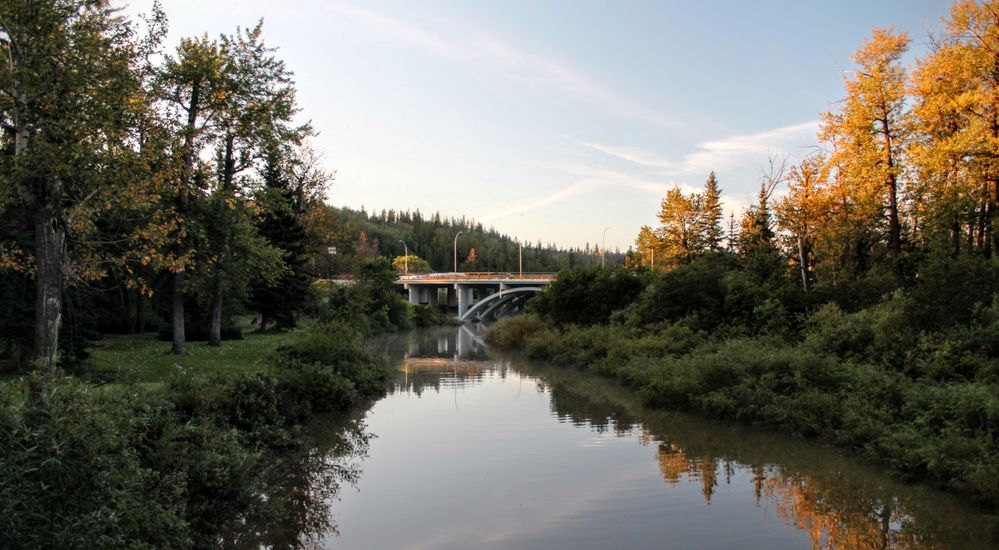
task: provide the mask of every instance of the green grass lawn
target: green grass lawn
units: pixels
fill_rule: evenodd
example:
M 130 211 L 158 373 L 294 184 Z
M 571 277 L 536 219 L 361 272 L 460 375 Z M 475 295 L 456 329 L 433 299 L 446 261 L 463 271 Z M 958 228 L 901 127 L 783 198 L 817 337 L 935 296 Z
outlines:
M 157 383 L 165 381 L 172 373 L 185 370 L 211 376 L 218 375 L 223 376 L 237 371 L 248 372 L 258 372 L 266 370 L 270 367 L 274 350 L 279 346 L 292 341 L 294 332 L 272 333 L 263 334 L 247 331 L 242 340 L 226 340 L 218 347 L 211 347 L 205 342 L 187 342 L 187 356 L 179 357 L 170 354 L 170 342 L 156 340 L 156 334 L 130 335 L 112 335 L 100 340 L 92 350 L 88 368 L 82 373 L 84 377 L 96 382 L 120 382 Z

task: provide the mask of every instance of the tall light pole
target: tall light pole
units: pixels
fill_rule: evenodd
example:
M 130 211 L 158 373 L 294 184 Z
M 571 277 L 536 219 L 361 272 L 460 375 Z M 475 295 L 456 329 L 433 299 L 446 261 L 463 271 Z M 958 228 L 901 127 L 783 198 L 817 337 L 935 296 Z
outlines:
M 456 245 L 458 236 L 462 234 L 463 232 L 464 231 L 460 231 L 455 235 L 454 240 L 454 271 L 453 271 L 456 275 L 457 269 L 457 252 Z
M 603 234 L 602 240 L 601 263 L 601 268 L 605 268 L 605 258 L 606 246 L 605 248 L 606 233 L 610 228 L 609 226 L 604 229 Z
M 519 245 L 519 273 L 520 277 L 518 278 L 522 279 L 523 277 L 523 266 L 522 243 L 518 243 Z
M 409 256 L 407 244 L 402 239 L 398 241 L 405 245 L 404 246 L 405 253 L 404 258 L 404 274 L 408 274 L 408 256 Z

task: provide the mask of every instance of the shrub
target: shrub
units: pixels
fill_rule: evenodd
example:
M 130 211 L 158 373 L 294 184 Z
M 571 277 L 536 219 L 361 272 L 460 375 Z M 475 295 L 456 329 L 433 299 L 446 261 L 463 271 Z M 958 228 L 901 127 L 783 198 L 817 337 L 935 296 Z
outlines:
M 585 325 L 607 322 L 615 311 L 625 308 L 637 298 L 645 284 L 641 275 L 630 269 L 623 268 L 583 270 L 574 268 L 560 271 L 557 277 L 547 289 L 529 302 L 530 310 L 558 325 L 576 324 Z
M 360 397 L 373 397 L 385 390 L 385 374 L 381 366 L 367 350 L 361 335 L 355 328 L 345 322 L 335 321 L 313 327 L 301 334 L 293 344 L 279 348 L 277 362 L 281 368 L 292 371 L 299 370 L 305 365 L 317 365 L 322 366 L 351 382 Z
M 99 402 L 88 395 L 84 386 L 66 379 L 43 379 L 34 375 L 26 382 L 6 387 L 0 396 L 0 499 L 3 509 L 0 519 L 0 542 L 6 548 L 185 547 L 191 544 L 180 478 L 169 473 L 146 468 L 134 447 L 130 426 L 122 420 L 130 415 L 127 404 Z M 45 388 L 43 395 L 28 399 L 29 386 Z
M 546 325 L 538 316 L 531 314 L 503 318 L 489 328 L 485 336 L 486 343 L 501 349 L 510 349 L 524 346 L 528 337 L 545 329 Z

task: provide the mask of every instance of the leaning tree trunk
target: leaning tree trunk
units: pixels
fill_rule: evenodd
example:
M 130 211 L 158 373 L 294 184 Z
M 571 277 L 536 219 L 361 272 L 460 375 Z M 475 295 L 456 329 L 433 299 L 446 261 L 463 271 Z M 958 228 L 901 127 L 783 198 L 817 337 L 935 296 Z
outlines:
M 221 289 L 216 289 L 212 298 L 212 306 L 210 327 L 209 334 L 209 346 L 220 346 L 221 342 L 221 331 L 222 309 L 223 301 Z
M 66 255 L 66 240 L 65 229 L 58 219 L 53 204 L 39 205 L 34 214 L 36 273 L 35 329 L 34 334 L 34 357 L 37 368 L 45 373 L 56 370 L 58 358 L 58 339 L 61 322 L 63 291 L 63 283 Z
M 803 291 L 807 292 L 808 290 L 809 277 L 808 273 L 809 269 L 808 260 L 808 252 L 806 248 L 805 238 L 798 234 L 797 238 L 800 272 L 801 276 Z

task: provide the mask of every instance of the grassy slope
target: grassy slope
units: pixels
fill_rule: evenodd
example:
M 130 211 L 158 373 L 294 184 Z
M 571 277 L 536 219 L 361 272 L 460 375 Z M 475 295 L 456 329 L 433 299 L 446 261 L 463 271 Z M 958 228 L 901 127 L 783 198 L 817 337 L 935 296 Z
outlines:
M 205 342 L 188 342 L 187 355 L 183 357 L 174 356 L 169 353 L 170 344 L 156 339 L 156 334 L 110 336 L 100 341 L 91 353 L 90 364 L 86 377 L 94 381 L 153 383 L 161 382 L 167 379 L 171 373 L 184 369 L 212 375 L 225 375 L 237 372 L 249 373 L 266 371 L 272 363 L 271 355 L 278 346 L 289 343 L 293 338 L 293 332 L 263 334 L 255 332 L 245 332 L 244 339 L 223 341 L 220 347 L 211 347 Z

